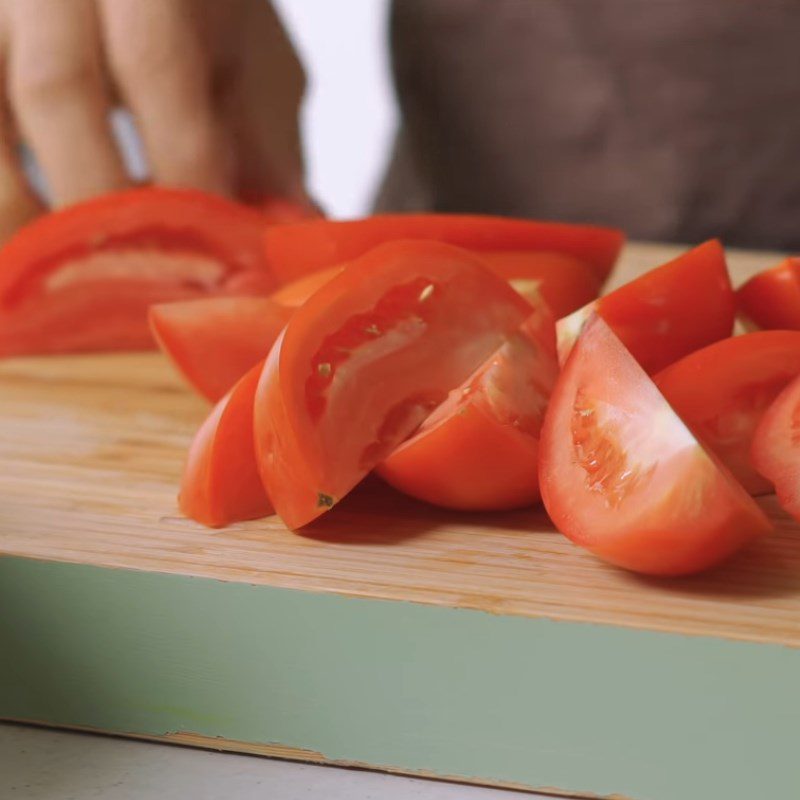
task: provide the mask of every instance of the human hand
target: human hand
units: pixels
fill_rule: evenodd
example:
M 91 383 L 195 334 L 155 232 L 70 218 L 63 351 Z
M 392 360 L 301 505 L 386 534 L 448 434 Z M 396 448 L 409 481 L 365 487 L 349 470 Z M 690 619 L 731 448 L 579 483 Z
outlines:
M 32 149 L 47 182 L 55 207 L 126 186 L 131 183 L 109 124 L 109 114 L 117 105 L 127 108 L 134 116 L 154 183 L 191 187 L 254 199 L 277 193 L 304 203 L 298 112 L 304 89 L 304 72 L 277 15 L 265 0 L 0 0 L 0 59 L 5 95 L 0 123 L 0 240 L 40 211 L 40 204 L 29 188 L 20 164 L 18 143 L 24 142 Z

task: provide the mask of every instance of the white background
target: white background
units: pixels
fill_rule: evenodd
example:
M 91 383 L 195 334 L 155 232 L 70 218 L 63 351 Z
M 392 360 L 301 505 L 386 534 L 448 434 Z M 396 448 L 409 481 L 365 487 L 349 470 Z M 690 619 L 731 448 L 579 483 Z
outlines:
M 388 60 L 386 20 L 388 0 L 274 0 L 275 5 L 290 32 L 306 68 L 309 90 L 303 117 L 304 137 L 310 192 L 330 216 L 345 217 L 367 213 L 384 169 L 397 118 Z

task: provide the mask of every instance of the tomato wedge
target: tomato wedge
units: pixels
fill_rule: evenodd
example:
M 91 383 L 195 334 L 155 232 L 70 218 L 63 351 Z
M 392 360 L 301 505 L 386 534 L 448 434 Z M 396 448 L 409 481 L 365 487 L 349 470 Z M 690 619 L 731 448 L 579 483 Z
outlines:
M 544 504 L 555 525 L 571 540 L 612 564 L 643 573 L 670 575 L 691 573 L 710 567 L 772 528 L 768 519 L 721 462 L 696 439 L 606 323 L 597 314 L 589 319 L 554 389 L 541 434 L 539 481 Z
M 762 415 L 782 389 L 800 373 L 800 331 L 762 331 L 722 340 L 684 357 L 656 375 L 653 380 L 673 408 L 701 441 L 715 452 L 750 494 L 772 493 L 772 485 L 758 473 L 751 462 L 750 451 L 753 434 Z
M 800 520 L 800 376 L 787 385 L 764 414 L 754 434 L 751 454 L 753 463 L 758 471 L 774 485 L 778 499 L 782 507 L 796 519 Z
M 149 317 L 153 333 L 160 347 L 192 386 L 202 395 L 213 402 L 218 400 L 255 364 L 265 359 L 280 332 L 294 311 L 263 297 L 223 297 L 154 305 L 150 308 Z
M 290 224 L 324 217 L 321 213 L 311 207 L 280 196 L 272 196 L 264 198 L 257 198 L 252 201 L 246 200 L 247 204 L 256 207 L 262 214 L 266 223 L 271 225 L 278 224 Z
M 271 295 L 272 300 L 285 306 L 296 308 L 304 304 L 309 297 L 343 270 L 344 266 L 335 266 L 315 272 L 283 286 Z
M 764 329 L 777 329 L 800 330 L 800 258 L 787 258 L 779 264 L 756 275 L 746 282 L 736 293 L 737 303 L 740 314 L 753 324 Z
M 723 248 L 717 240 L 711 240 L 652 270 L 558 322 L 557 328 L 559 357 L 563 365 L 588 318 L 595 312 L 604 319 L 644 369 L 651 375 L 694 350 L 731 335 L 735 316 L 735 300 L 728 273 Z
M 317 220 L 290 226 L 277 226 L 266 231 L 265 244 L 267 259 L 281 283 L 292 281 L 318 270 L 353 260 L 379 244 L 403 239 L 434 240 L 478 251 L 553 251 L 574 256 L 590 265 L 596 272 L 599 281 L 604 280 L 611 270 L 624 242 L 624 234 L 616 229 L 592 226 L 475 215 L 443 214 L 389 214 L 373 216 L 362 220 L 342 221 Z
M 220 197 L 189 190 L 142 188 L 96 198 L 41 217 L 17 233 L 0 251 L 0 357 L 14 354 L 149 348 L 155 346 L 147 324 L 147 309 L 151 303 L 197 298 L 218 294 L 266 294 L 276 286 L 263 258 L 264 219 L 260 213 Z
M 516 291 L 534 303 L 539 296 L 544 298 L 553 313 L 559 318 L 583 306 L 598 296 L 601 284 L 593 269 L 584 262 L 572 256 L 553 252 L 499 251 L 487 251 L 476 254 L 496 274 L 509 281 Z M 311 273 L 282 287 L 272 294 L 272 299 L 281 304 L 293 307 L 299 307 L 316 291 L 341 271 L 344 266 L 338 265 Z
M 483 261 L 498 275 L 510 281 L 512 286 L 525 297 L 533 297 L 540 293 L 557 319 L 582 307 L 598 297 L 602 283 L 594 269 L 584 261 L 568 254 L 552 252 L 514 251 L 489 251 L 479 253 Z
M 558 373 L 553 316 L 541 300 L 516 334 L 512 336 L 432 413 L 412 438 L 403 443 L 378 468 L 378 472 L 388 483 L 407 494 L 440 506 L 464 510 L 501 510 L 534 505 L 539 499 L 537 471 L 540 429 L 551 390 Z
M 469 252 L 436 242 L 397 242 L 378 247 L 349 265 L 343 272 L 316 292 L 293 316 L 269 356 L 257 392 L 255 407 L 256 447 L 263 481 L 278 513 L 290 528 L 304 526 L 336 503 L 395 448 L 525 320 L 531 306 Z
M 215 407 L 199 429 L 191 446 L 180 489 L 179 508 L 187 516 L 207 526 L 218 527 L 237 521 L 262 517 L 272 513 L 272 507 L 262 483 L 255 458 L 253 431 L 253 402 L 263 363 L 259 363 L 243 376 L 229 393 Z

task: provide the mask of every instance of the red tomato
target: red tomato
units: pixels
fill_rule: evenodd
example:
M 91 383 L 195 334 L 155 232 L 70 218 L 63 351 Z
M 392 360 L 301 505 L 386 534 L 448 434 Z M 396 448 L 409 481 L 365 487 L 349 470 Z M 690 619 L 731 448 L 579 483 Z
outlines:
M 264 216 L 266 224 L 288 224 L 307 221 L 311 219 L 316 219 L 324 216 L 319 210 L 282 197 L 273 196 L 265 198 L 255 198 L 252 202 L 246 201 L 249 205 L 255 206 Z
M 731 335 L 735 316 L 735 302 L 722 247 L 716 240 L 712 240 L 647 273 L 559 321 L 557 326 L 559 357 L 563 364 L 587 319 L 595 312 L 604 319 L 644 369 L 651 374 L 699 348 Z
M 787 258 L 776 266 L 758 274 L 745 283 L 736 293 L 737 303 L 739 311 L 746 319 L 760 328 L 800 330 L 800 258 Z
M 261 517 L 272 513 L 272 508 L 262 483 L 255 458 L 253 430 L 253 403 L 263 364 L 259 363 L 243 376 L 229 393 L 215 407 L 198 431 L 191 446 L 179 493 L 179 508 L 186 515 L 207 526 L 218 527 L 237 521 Z
M 512 251 L 486 252 L 478 254 L 495 273 L 508 280 L 519 293 L 528 298 L 540 293 L 556 317 L 560 318 L 591 302 L 600 294 L 601 282 L 595 270 L 584 261 L 567 254 L 554 252 Z
M 614 264 L 624 242 L 624 234 L 616 229 L 589 226 L 475 215 L 443 214 L 388 214 L 373 216 L 362 220 L 342 221 L 317 220 L 290 226 L 277 226 L 266 231 L 265 244 L 268 261 L 282 283 L 291 281 L 321 269 L 351 261 L 379 244 L 403 239 L 434 240 L 477 251 L 553 251 L 574 256 L 592 266 L 601 282 L 606 278 Z
M 754 434 L 751 454 L 753 463 L 758 471 L 774 485 L 781 506 L 796 519 L 800 520 L 800 378 L 796 378 L 781 392 L 763 416 Z
M 276 284 L 263 259 L 263 218 L 258 212 L 216 196 L 187 190 L 144 188 L 99 197 L 47 215 L 26 226 L 0 250 L 0 356 L 31 353 L 150 348 L 154 344 L 147 325 L 147 309 L 151 303 L 197 298 L 217 294 L 267 294 Z
M 762 511 L 715 456 L 703 448 L 602 318 L 595 315 L 589 320 L 555 386 L 542 430 L 539 475 L 543 502 L 555 525 L 569 538 L 609 562 L 638 572 L 667 575 L 697 572 L 719 562 L 751 540 L 768 532 L 772 527 Z
M 753 433 L 763 413 L 783 388 L 800 373 L 800 331 L 764 331 L 726 339 L 699 350 L 674 363 L 656 375 L 654 381 L 673 408 L 701 441 L 712 449 L 751 494 L 772 493 L 772 485 L 757 473 L 751 462 L 750 450 Z
M 584 262 L 571 256 L 553 252 L 487 251 L 476 253 L 491 270 L 508 281 L 524 297 L 534 302 L 540 295 L 544 298 L 553 313 L 559 318 L 584 305 L 597 297 L 600 289 L 600 283 L 593 269 Z M 311 273 L 282 287 L 272 294 L 272 299 L 284 305 L 295 307 L 303 304 L 310 295 L 340 272 L 344 267 L 338 265 Z
M 258 388 L 255 407 L 256 444 L 262 477 L 278 513 L 291 529 L 305 525 L 340 500 L 404 439 L 522 323 L 531 310 L 529 304 L 466 251 L 435 242 L 396 242 L 377 248 L 355 261 L 298 309 L 270 354 Z
M 512 336 L 432 413 L 413 437 L 400 445 L 378 469 L 378 473 L 394 487 L 417 498 L 442 506 L 466 510 L 500 510 L 533 505 L 539 498 L 537 471 L 540 428 L 550 393 L 558 372 L 556 352 L 554 318 L 542 301 L 516 334 Z
M 285 306 L 296 308 L 304 304 L 308 298 L 342 271 L 343 266 L 333 266 L 307 275 L 280 288 L 271 295 L 272 300 Z
M 265 359 L 280 332 L 294 311 L 263 297 L 223 297 L 154 305 L 149 312 L 152 331 L 160 347 L 193 387 L 201 394 L 213 402 L 218 400 L 255 364 Z

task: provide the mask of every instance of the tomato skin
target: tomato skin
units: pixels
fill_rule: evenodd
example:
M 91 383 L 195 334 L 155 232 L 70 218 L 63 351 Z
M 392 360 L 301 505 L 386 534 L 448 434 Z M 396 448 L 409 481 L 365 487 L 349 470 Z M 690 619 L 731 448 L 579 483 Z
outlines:
M 634 571 L 657 575 L 691 574 L 717 564 L 752 540 L 771 531 L 770 521 L 722 464 L 698 442 L 601 317 L 593 315 L 573 349 L 552 394 L 541 435 L 539 476 L 543 502 L 556 527 L 574 542 L 610 563 Z
M 438 241 L 478 252 L 503 250 L 554 251 L 572 255 L 594 267 L 600 282 L 608 276 L 624 243 L 624 235 L 620 230 L 602 227 L 463 214 L 384 214 L 360 220 L 342 221 L 323 220 L 271 228 L 265 234 L 266 257 L 281 283 L 289 282 L 321 269 L 350 261 L 362 255 L 370 249 L 386 242 L 409 239 Z
M 179 509 L 187 516 L 209 527 L 219 527 L 238 521 L 262 517 L 272 513 L 272 507 L 262 483 L 255 458 L 253 431 L 253 401 L 263 365 L 259 363 L 244 375 L 224 398 L 215 406 L 198 431 L 192 443 L 182 479 L 179 497 Z
M 772 485 L 758 473 L 751 461 L 750 453 L 752 438 L 760 418 L 781 390 L 800 373 L 800 331 L 762 331 L 722 340 L 686 356 L 657 374 L 653 379 L 669 403 L 698 438 L 715 452 L 749 493 L 755 495 L 772 493 Z
M 462 510 L 503 510 L 534 505 L 539 499 L 537 470 L 539 444 L 538 435 L 549 395 L 558 373 L 554 318 L 542 301 L 515 335 L 495 353 L 465 382 L 451 393 L 446 402 L 436 409 L 411 438 L 402 444 L 376 470 L 390 485 L 411 496 L 441 506 Z
M 774 484 L 776 493 L 781 506 L 796 519 L 800 520 L 800 437 L 797 432 L 800 428 L 800 377 L 797 377 L 784 388 L 764 414 L 754 434 L 751 452 L 752 461 L 758 471 L 770 482 Z
M 263 257 L 262 237 L 265 224 L 260 213 L 220 197 L 190 190 L 139 188 L 95 198 L 43 216 L 20 230 L 0 251 L 0 356 L 37 353 L 152 348 L 154 344 L 147 325 L 147 308 L 151 303 L 193 299 L 211 295 L 268 293 L 276 285 Z
M 517 251 L 488 251 L 478 254 L 492 271 L 511 282 L 512 286 L 524 296 L 532 289 L 540 293 L 557 319 L 563 317 L 589 303 L 598 297 L 602 283 L 594 269 L 584 261 L 568 254 L 553 252 Z
M 317 209 L 308 204 L 304 204 L 279 196 L 270 196 L 244 201 L 257 208 L 262 214 L 267 225 L 289 224 L 307 221 L 313 219 L 324 218 L 323 214 Z
M 160 347 L 195 390 L 214 403 L 222 398 L 249 369 L 266 358 L 278 335 L 293 314 L 292 310 L 262 297 L 223 297 L 154 305 L 150 307 L 149 316 L 151 329 Z
M 275 302 L 288 307 L 295 308 L 302 306 L 315 292 L 339 274 L 345 268 L 339 265 L 317 271 L 283 286 L 271 294 L 271 299 Z
M 395 242 L 373 249 L 316 292 L 293 316 L 268 357 L 257 391 L 255 406 L 256 447 L 262 478 L 279 515 L 290 528 L 302 527 L 330 508 L 415 429 L 452 388 L 460 384 L 525 320 L 531 306 L 466 251 L 436 242 Z
M 740 314 L 753 324 L 763 329 L 800 330 L 800 258 L 787 258 L 779 264 L 754 276 L 736 291 L 737 306 Z
M 564 363 L 586 320 L 595 312 L 602 317 L 649 375 L 655 373 L 693 351 L 731 335 L 735 316 L 735 297 L 731 286 L 723 249 L 718 241 L 711 240 L 652 270 L 558 322 L 557 330 L 560 362 Z

